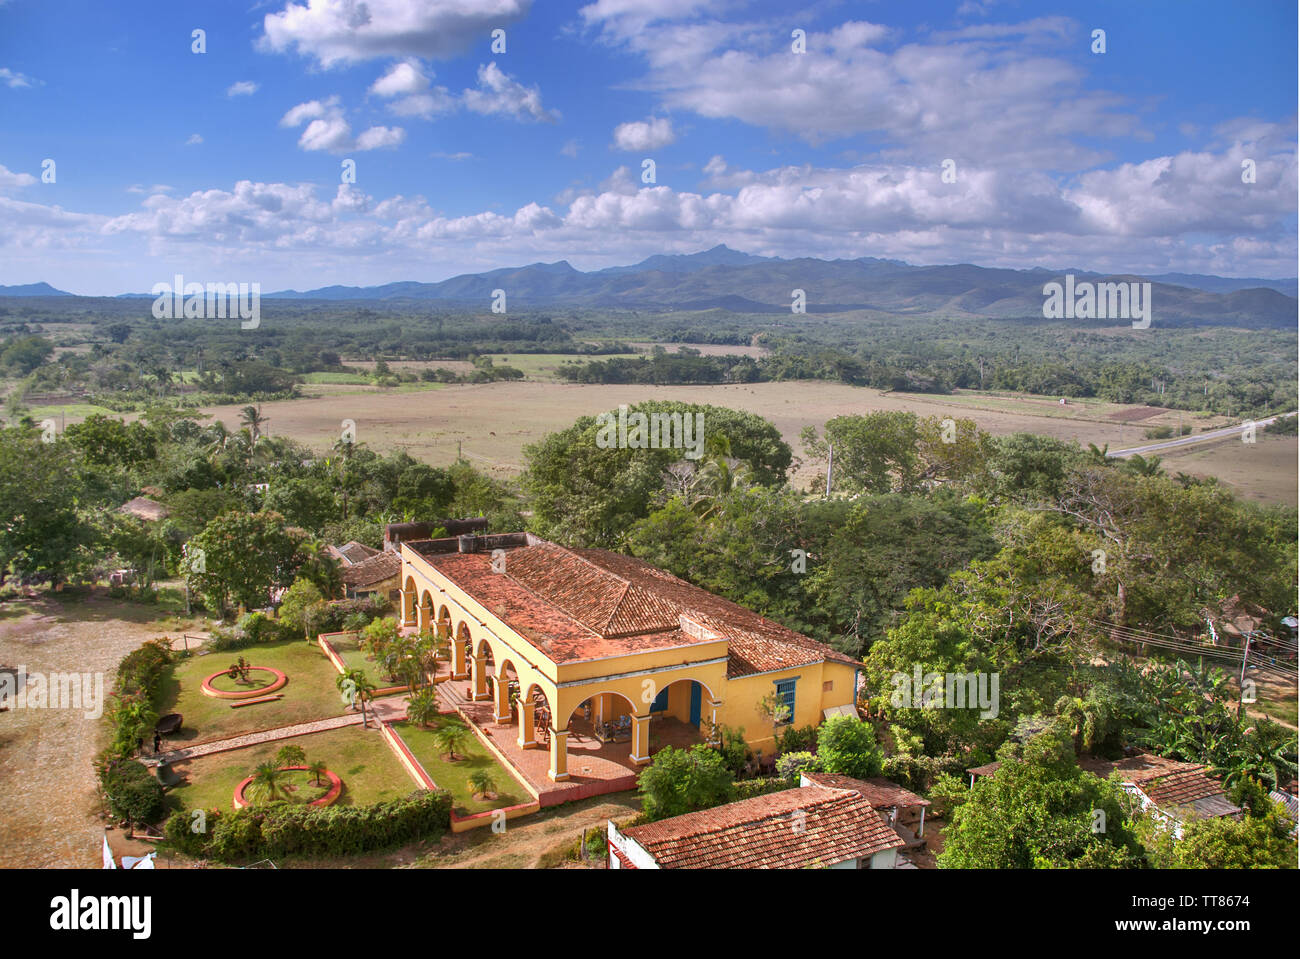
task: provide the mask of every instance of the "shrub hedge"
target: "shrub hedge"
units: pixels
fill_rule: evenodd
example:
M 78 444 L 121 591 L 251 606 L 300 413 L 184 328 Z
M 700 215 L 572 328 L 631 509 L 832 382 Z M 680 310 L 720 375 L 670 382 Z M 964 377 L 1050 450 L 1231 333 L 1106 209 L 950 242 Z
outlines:
M 450 792 L 420 790 L 404 798 L 357 807 L 337 806 L 318 808 L 276 803 L 226 812 L 208 811 L 205 832 L 197 834 L 192 831 L 193 815 L 189 810 L 177 811 L 168 819 L 164 831 L 169 841 L 186 854 L 231 862 L 291 856 L 343 856 L 381 850 L 439 834 L 449 828 L 452 802 Z

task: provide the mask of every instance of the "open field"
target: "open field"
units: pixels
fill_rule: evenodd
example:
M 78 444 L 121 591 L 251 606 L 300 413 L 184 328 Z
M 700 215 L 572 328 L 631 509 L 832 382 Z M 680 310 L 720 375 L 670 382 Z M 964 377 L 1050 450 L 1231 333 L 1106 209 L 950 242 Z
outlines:
M 335 805 L 365 805 L 408 795 L 418 788 L 391 750 L 377 729 L 351 726 L 272 742 L 175 763 L 172 769 L 188 781 L 168 791 L 168 802 L 171 807 L 231 809 L 235 787 L 261 763 L 272 760 L 280 748 L 289 745 L 301 747 L 306 753 L 308 763 L 322 761 L 343 780 L 343 790 Z
M 895 393 L 814 381 L 706 386 L 583 385 L 533 381 L 468 385 L 390 396 L 380 391 L 364 390 L 262 404 L 275 435 L 288 435 L 320 451 L 334 443 L 344 419 L 355 420 L 358 440 L 380 450 L 400 448 L 437 466 L 453 463 L 459 441 L 468 459 L 502 477 L 518 473 L 524 467 L 523 447 L 583 416 L 648 399 L 671 399 L 745 409 L 772 421 L 799 456 L 799 430 L 808 425 L 820 427 L 832 416 L 881 410 L 909 410 L 923 416 L 968 417 L 995 436 L 1025 431 L 1113 448 L 1141 445 L 1150 427 L 1193 423 L 1197 428 L 1230 423 L 1223 417 L 1200 418 L 1170 410 L 1129 423 L 1114 415 L 1135 408 L 1091 400 L 1071 400 L 1065 407 L 1053 398 L 963 391 L 951 396 Z M 1247 497 L 1274 502 L 1296 503 L 1296 442 L 1261 433 L 1255 447 L 1182 450 L 1168 458 L 1169 469 L 1218 477 Z M 238 428 L 240 406 L 205 408 L 231 428 Z M 806 488 L 821 472 L 817 464 L 801 464 L 795 472 L 795 483 Z

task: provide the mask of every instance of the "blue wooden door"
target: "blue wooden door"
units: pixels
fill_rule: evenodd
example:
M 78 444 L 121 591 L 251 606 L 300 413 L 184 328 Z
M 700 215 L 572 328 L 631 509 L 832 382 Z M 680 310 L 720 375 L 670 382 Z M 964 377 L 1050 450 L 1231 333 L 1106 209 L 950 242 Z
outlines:
M 668 695 L 669 691 L 666 686 L 656 697 L 651 706 L 650 712 L 662 712 L 668 710 Z
M 692 681 L 691 686 L 690 711 L 690 720 L 691 724 L 698 728 L 701 722 L 702 688 L 700 684 Z

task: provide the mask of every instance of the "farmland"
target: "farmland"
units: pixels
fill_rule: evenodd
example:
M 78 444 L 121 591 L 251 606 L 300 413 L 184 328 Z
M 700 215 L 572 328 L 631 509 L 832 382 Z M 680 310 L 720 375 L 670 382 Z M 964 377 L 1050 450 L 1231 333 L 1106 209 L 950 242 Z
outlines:
M 380 451 L 399 448 L 434 465 L 448 465 L 460 451 L 478 466 L 503 477 L 517 474 L 524 466 L 523 448 L 582 416 L 649 399 L 670 399 L 743 409 L 770 420 L 798 453 L 800 430 L 842 414 L 904 409 L 923 416 L 968 417 L 993 435 L 1027 432 L 1114 448 L 1140 446 L 1151 427 L 1193 424 L 1195 430 L 1231 423 L 1229 418 L 1169 410 L 1125 421 L 1125 410 L 1142 409 L 1094 400 L 1071 400 L 1063 407 L 1057 399 L 1014 394 L 961 391 L 948 395 L 897 393 L 817 381 L 698 386 L 580 385 L 531 380 L 455 386 L 390 395 L 391 391 L 351 386 L 306 387 L 307 397 L 263 404 L 272 434 L 288 436 L 322 452 L 337 440 L 343 419 L 355 420 L 358 440 Z M 1254 446 L 1225 441 L 1169 455 L 1169 470 L 1217 477 L 1246 497 L 1268 502 L 1295 502 L 1296 439 L 1261 434 Z M 241 405 L 204 408 L 230 428 L 238 428 Z M 819 472 L 813 464 L 799 464 L 795 473 L 796 484 L 805 488 Z

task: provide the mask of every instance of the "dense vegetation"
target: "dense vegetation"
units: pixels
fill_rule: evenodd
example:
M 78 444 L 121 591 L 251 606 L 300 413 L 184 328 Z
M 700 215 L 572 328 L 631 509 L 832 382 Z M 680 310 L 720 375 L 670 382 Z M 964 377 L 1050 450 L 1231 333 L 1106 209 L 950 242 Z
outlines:
M 162 398 L 181 403 L 290 396 L 307 373 L 349 371 L 348 361 L 476 360 L 472 374 L 427 369 L 429 380 L 453 382 L 463 375 L 475 381 L 519 377 L 519 370 L 483 362 L 486 353 L 570 353 L 576 362 L 560 367 L 559 376 L 581 383 L 705 384 L 814 379 L 899 391 L 946 392 L 960 388 L 1010 390 L 1053 396 L 1084 397 L 1256 417 L 1294 407 L 1296 339 L 1294 331 L 1172 327 L 1138 331 L 1034 320 L 945 319 L 852 312 L 781 317 L 718 312 L 652 313 L 572 309 L 502 315 L 470 313 L 410 302 L 334 303 L 264 300 L 259 328 L 243 331 L 237 322 L 153 319 L 149 299 L 0 298 L 0 375 L 10 378 L 9 419 L 20 412 L 23 395 L 74 394 L 115 410 L 139 409 Z M 760 346 L 762 356 L 705 356 L 686 345 L 673 352 L 654 348 L 644 357 L 599 359 L 602 354 L 631 352 L 631 342 Z M 416 374 L 381 367 L 368 375 L 383 386 L 415 380 Z

